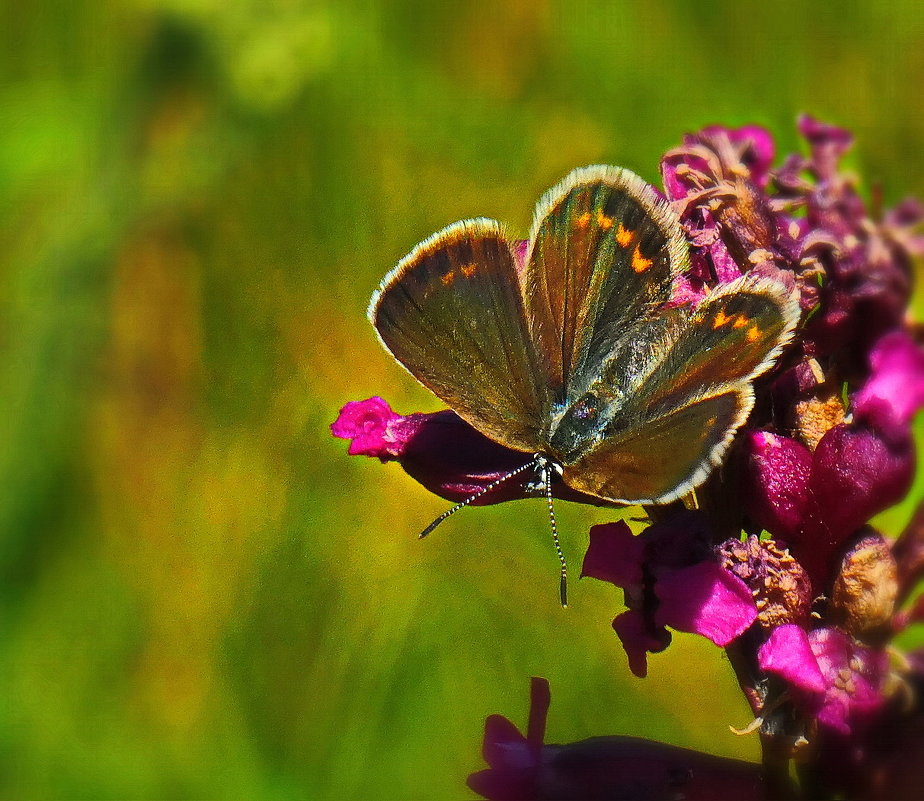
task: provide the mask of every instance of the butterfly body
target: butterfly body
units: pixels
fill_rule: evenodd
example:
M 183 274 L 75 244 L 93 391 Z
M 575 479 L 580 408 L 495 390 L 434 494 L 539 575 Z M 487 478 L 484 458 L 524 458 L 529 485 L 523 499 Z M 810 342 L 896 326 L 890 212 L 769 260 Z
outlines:
M 663 503 L 689 493 L 719 463 L 753 405 L 752 380 L 770 367 L 798 321 L 798 303 L 789 290 L 773 280 L 749 274 L 716 289 L 694 308 L 670 305 L 673 280 L 688 268 L 686 240 L 675 214 L 653 189 L 627 170 L 600 166 L 577 169 L 540 199 L 525 253 L 490 219 L 457 222 L 421 243 L 386 277 L 370 303 L 369 316 L 386 348 L 419 380 L 484 435 L 530 456 L 539 455 L 546 478 L 553 468 L 570 487 L 605 500 L 620 503 Z

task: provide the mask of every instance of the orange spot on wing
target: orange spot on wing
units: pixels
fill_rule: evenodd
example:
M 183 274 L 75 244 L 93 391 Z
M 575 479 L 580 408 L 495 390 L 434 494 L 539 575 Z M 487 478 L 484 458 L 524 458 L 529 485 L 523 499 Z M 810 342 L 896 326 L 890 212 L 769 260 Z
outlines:
M 477 270 L 477 265 L 471 263 L 460 266 L 461 271 L 466 278 L 470 278 Z
M 631 242 L 633 238 L 633 232 L 624 228 L 621 222 L 618 226 L 615 236 L 619 245 L 626 248 Z
M 637 273 L 641 273 L 652 267 L 652 260 L 644 258 L 641 253 L 639 246 L 637 244 L 633 252 L 632 264 L 632 269 Z
M 613 218 L 605 215 L 602 210 L 598 210 L 597 215 L 597 221 L 599 226 L 604 230 L 609 230 L 613 226 L 614 222 Z
M 759 338 L 760 334 L 760 330 L 757 325 L 753 325 L 747 330 L 746 337 L 749 342 L 755 342 Z
M 734 318 L 733 328 L 737 329 L 741 328 L 747 325 L 750 321 L 748 317 L 742 314 L 738 314 Z
M 590 222 L 592 215 L 588 210 L 575 220 L 575 226 L 582 229 L 586 229 Z
M 721 327 L 731 320 L 732 318 L 728 317 L 723 311 L 719 311 L 716 315 L 713 321 L 712 325 L 715 330 Z
M 448 286 L 452 284 L 455 278 L 455 274 L 452 270 L 442 275 L 441 280 L 443 284 Z

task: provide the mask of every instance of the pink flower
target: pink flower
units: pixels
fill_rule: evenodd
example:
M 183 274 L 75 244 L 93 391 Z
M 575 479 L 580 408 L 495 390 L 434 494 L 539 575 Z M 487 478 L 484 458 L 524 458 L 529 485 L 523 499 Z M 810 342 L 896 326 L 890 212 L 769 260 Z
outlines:
M 880 428 L 907 427 L 916 411 L 924 405 L 924 350 L 915 343 L 906 332 L 897 331 L 886 335 L 877 342 L 870 355 L 871 374 L 865 385 L 853 396 L 853 406 L 858 416 L 873 420 Z
M 721 565 L 709 542 L 703 519 L 695 513 L 682 513 L 666 523 L 654 524 L 636 538 L 624 522 L 593 526 L 581 574 L 609 582 L 624 589 L 627 610 L 614 619 L 613 626 L 627 654 L 631 671 L 640 678 L 647 675 L 647 653 L 663 651 L 671 641 L 667 626 L 679 631 L 698 633 L 722 648 L 746 631 L 758 615 L 750 590 L 743 581 Z
M 408 427 L 402 424 L 405 419 L 393 412 L 387 402 L 380 397 L 374 396 L 366 400 L 348 402 L 341 410 L 337 420 L 329 426 L 334 436 L 351 440 L 348 451 L 349 455 L 375 456 L 385 460 L 396 457 L 400 454 L 409 433 Z
M 871 649 L 857 643 L 846 634 L 834 628 L 822 627 L 807 633 L 796 624 L 786 624 L 775 629 L 758 651 L 758 662 L 761 670 L 780 676 L 789 684 L 800 705 L 824 727 L 838 734 L 847 735 L 868 726 L 885 703 L 882 687 L 889 668 L 885 651 Z

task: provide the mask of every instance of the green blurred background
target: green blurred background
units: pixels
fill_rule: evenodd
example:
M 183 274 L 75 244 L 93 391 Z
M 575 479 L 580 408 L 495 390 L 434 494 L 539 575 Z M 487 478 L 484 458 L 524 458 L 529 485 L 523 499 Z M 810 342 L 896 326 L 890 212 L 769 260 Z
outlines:
M 445 506 L 391 465 L 350 457 L 326 429 L 345 401 L 382 393 L 401 412 L 440 407 L 379 349 L 363 311 L 381 276 L 420 239 L 460 217 L 491 215 L 525 232 L 536 197 L 575 165 L 620 163 L 655 181 L 659 156 L 686 132 L 712 122 L 766 124 L 777 136 L 781 153 L 797 147 L 793 121 L 802 110 L 851 128 L 859 138 L 853 167 L 881 183 L 887 202 L 924 191 L 924 7 L 916 0 L 879 4 L 458 2 L 79 0 L 4 4 L 0 16 L 0 246 L 4 267 L 0 281 L 0 570 L 0 795 L 6 798 L 464 798 L 464 776 L 482 766 L 479 752 L 484 716 L 497 711 L 524 722 L 529 675 L 548 676 L 553 694 L 548 739 L 561 742 L 609 732 L 650 736 L 724 755 L 757 757 L 757 739 L 729 733 L 751 719 L 720 650 L 681 634 L 643 681 L 632 678 L 610 625 L 621 595 L 605 584 L 574 583 L 568 611 L 557 604 L 557 570 L 542 502 L 526 502 L 462 513 L 422 544 L 413 535 Z M 611 512 L 559 504 L 565 548 L 576 575 L 591 523 L 614 518 Z M 883 525 L 894 534 L 909 516 L 910 502 L 884 516 Z

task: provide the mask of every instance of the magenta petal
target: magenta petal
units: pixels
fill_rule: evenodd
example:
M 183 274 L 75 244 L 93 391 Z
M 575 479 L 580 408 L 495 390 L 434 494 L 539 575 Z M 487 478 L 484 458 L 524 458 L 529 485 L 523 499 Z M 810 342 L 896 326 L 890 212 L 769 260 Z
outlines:
M 809 509 L 810 497 L 809 482 L 812 466 L 812 453 L 798 441 L 767 432 L 758 431 L 750 433 L 745 442 L 747 454 L 746 502 L 749 513 L 756 523 L 780 538 L 790 539 L 800 531 Z
M 765 128 L 755 125 L 746 125 L 731 131 L 731 140 L 737 143 L 748 142 L 748 150 L 744 159 L 751 171 L 751 180 L 759 186 L 765 187 L 769 171 L 772 165 L 775 153 L 775 146 L 772 136 Z
M 403 418 L 392 410 L 386 401 L 380 397 L 374 396 L 365 400 L 349 402 L 343 406 L 338 417 L 330 426 L 331 432 L 335 437 L 352 440 L 348 450 L 349 455 L 363 455 L 384 458 L 395 458 L 400 452 L 403 443 L 390 436 L 390 425 Z
M 762 671 L 778 675 L 790 684 L 811 695 L 820 697 L 825 691 L 825 680 L 814 655 L 806 632 L 799 626 L 792 624 L 784 624 L 773 629 L 769 639 L 758 649 L 758 663 Z
M 656 624 L 687 632 L 700 634 L 722 648 L 748 629 L 757 617 L 758 612 L 750 590 L 742 580 L 715 562 L 703 562 L 686 568 L 662 571 L 655 585 L 655 593 L 659 601 L 655 616 Z
M 529 250 L 530 240 L 517 240 L 512 247 L 517 274 L 522 276 L 525 272 L 526 268 L 526 258 Z
M 717 283 L 721 284 L 730 282 L 741 277 L 742 273 L 737 263 L 729 252 L 727 247 L 722 239 L 718 239 L 708 247 L 708 249 Z
M 686 275 L 680 275 L 672 282 L 672 290 L 670 299 L 667 305 L 672 308 L 685 305 L 695 306 L 708 294 L 704 285 L 695 286 Z
M 519 767 L 524 767 L 531 762 L 530 751 L 526 746 L 527 742 L 525 738 L 511 721 L 500 715 L 491 715 L 486 719 L 482 753 L 485 761 L 492 767 L 497 767 L 510 764 L 512 760 Z
M 627 655 L 631 673 L 640 678 L 647 677 L 647 653 L 662 651 L 667 645 L 670 639 L 668 632 L 663 632 L 664 638 L 660 639 L 650 633 L 645 617 L 640 611 L 629 609 L 618 616 L 614 619 L 612 625 L 622 644 Z
M 623 520 L 615 523 L 596 525 L 590 529 L 590 539 L 583 563 L 581 577 L 588 576 L 611 583 L 622 588 L 642 583 L 643 578 L 642 565 L 645 548 L 644 540 L 633 535 L 627 524 Z
M 809 636 L 811 647 L 821 671 L 825 678 L 827 689 L 822 707 L 817 714 L 819 723 L 840 733 L 847 735 L 868 725 L 873 717 L 881 708 L 885 701 L 881 688 L 888 671 L 888 658 L 884 651 L 867 648 L 857 643 L 844 633 L 834 628 L 821 628 L 811 632 Z
M 872 372 L 868 381 L 853 398 L 854 408 L 859 416 L 876 418 L 885 409 L 899 424 L 907 424 L 918 409 L 924 406 L 924 352 L 907 333 L 898 331 L 885 335 L 877 342 L 870 355 Z

